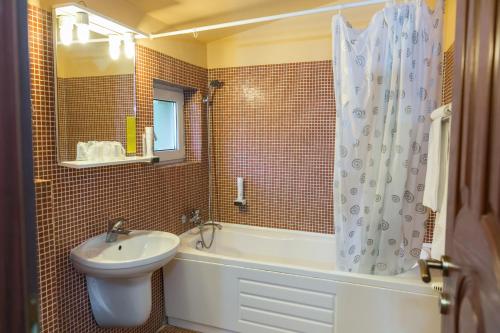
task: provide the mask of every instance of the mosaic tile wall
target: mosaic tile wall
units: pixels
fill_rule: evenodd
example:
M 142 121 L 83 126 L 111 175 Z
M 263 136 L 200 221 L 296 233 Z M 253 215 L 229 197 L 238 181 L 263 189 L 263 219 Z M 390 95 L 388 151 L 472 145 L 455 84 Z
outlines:
M 226 222 L 327 233 L 333 233 L 333 172 L 335 115 L 332 68 L 331 61 L 311 62 L 215 69 L 209 69 L 209 79 L 223 80 L 224 86 L 215 93 L 213 105 L 214 181 L 214 219 Z M 248 204 L 244 211 L 232 204 L 236 196 L 236 179 L 239 175 L 244 177 L 245 195 Z
M 126 148 L 126 137 L 125 120 L 127 115 L 134 115 L 134 76 L 130 74 L 119 75 L 61 78 L 57 80 L 57 101 L 59 137 L 59 153 L 62 161 L 76 160 L 76 146 L 78 142 L 95 141 L 119 141 Z
M 453 72 L 455 52 L 454 45 L 451 45 L 449 49 L 445 52 L 444 57 L 444 61 L 443 72 L 444 76 L 443 85 L 443 104 L 447 104 L 452 102 L 453 84 Z
M 162 326 L 164 315 L 161 272 L 153 274 L 153 312 L 148 322 L 140 328 L 125 330 L 103 330 L 97 327 L 92 317 L 84 277 L 73 269 L 68 258 L 69 250 L 91 236 L 103 232 L 108 219 L 119 216 L 127 218 L 131 229 L 153 229 L 181 233 L 189 226 L 180 225 L 179 216 L 197 206 L 206 215 L 208 203 L 208 177 L 206 121 L 201 100 L 209 78 L 224 81 L 226 85 L 215 94 L 213 115 L 214 127 L 214 219 L 227 222 L 329 233 L 333 232 L 333 208 L 332 189 L 335 118 L 331 61 L 206 70 L 183 62 L 144 47 L 137 47 L 137 86 L 138 138 L 142 133 L 141 129 L 152 124 L 152 79 L 158 79 L 193 89 L 185 93 L 186 150 L 187 162 L 181 165 L 158 167 L 146 165 L 131 165 L 82 170 L 73 170 L 57 166 L 55 103 L 53 72 L 52 25 L 50 13 L 30 5 L 29 20 L 33 116 L 34 156 L 36 185 L 42 332 L 153 332 Z M 236 176 L 245 176 L 247 207 L 243 212 L 233 205 L 236 194 Z M 445 55 L 445 99 L 451 95 L 451 50 Z M 172 327 L 164 327 L 167 332 L 186 332 Z
M 54 234 L 54 224 L 52 207 L 51 188 L 51 182 L 40 180 L 35 182 L 36 200 L 37 228 L 38 229 L 37 236 L 39 272 L 40 316 L 40 320 L 43 324 L 43 328 L 44 332 L 59 332 L 58 326 L 57 303 L 57 298 L 54 292 L 57 288 L 56 249 Z
M 91 237 L 105 231 L 107 220 L 116 217 L 127 218 L 129 228 L 162 230 L 179 234 L 188 228 L 180 223 L 181 215 L 194 207 L 200 208 L 205 215 L 208 204 L 208 175 L 206 147 L 206 122 L 200 97 L 206 92 L 207 70 L 171 58 L 146 48 L 138 48 L 137 56 L 138 76 L 138 128 L 152 121 L 150 95 L 146 92 L 151 90 L 154 78 L 199 89 L 186 95 L 189 99 L 184 110 L 188 137 L 187 143 L 188 161 L 181 165 L 162 167 L 146 165 L 132 165 L 79 170 L 58 167 L 56 154 L 55 99 L 53 73 L 52 25 L 51 14 L 36 7 L 30 6 L 28 15 L 33 117 L 34 156 L 37 202 L 37 211 L 41 304 L 41 321 L 42 331 L 52 333 L 65 332 L 154 332 L 163 325 L 164 309 L 162 278 L 160 270 L 153 274 L 152 285 L 153 310 L 150 318 L 144 326 L 133 329 L 100 329 L 93 320 L 84 277 L 72 267 L 68 257 L 70 249 Z M 168 331 L 174 332 L 178 329 L 170 327 Z
M 331 61 L 314 62 L 215 69 L 209 69 L 209 80 L 223 80 L 224 86 L 215 92 L 213 108 L 214 157 L 213 161 L 214 191 L 214 218 L 224 222 L 328 233 L 333 233 L 333 169 L 335 126 L 335 109 Z M 453 46 L 445 53 L 444 64 L 443 103 L 451 103 L 453 63 Z M 233 204 L 236 194 L 236 179 L 239 175 L 245 178 L 245 195 L 249 205 L 242 211 Z M 431 211 L 424 242 L 431 242 L 435 216 Z

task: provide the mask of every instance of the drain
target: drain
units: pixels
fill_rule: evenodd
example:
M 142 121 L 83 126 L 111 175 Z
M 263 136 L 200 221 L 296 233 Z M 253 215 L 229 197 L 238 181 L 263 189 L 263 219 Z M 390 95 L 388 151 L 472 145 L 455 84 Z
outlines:
M 119 245 L 118 250 L 120 251 L 122 249 L 122 245 Z

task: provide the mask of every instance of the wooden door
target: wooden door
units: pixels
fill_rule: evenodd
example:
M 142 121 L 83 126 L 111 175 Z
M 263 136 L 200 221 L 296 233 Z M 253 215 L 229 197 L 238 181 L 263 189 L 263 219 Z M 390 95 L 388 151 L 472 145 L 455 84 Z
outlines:
M 12 333 L 35 332 L 37 325 L 36 299 L 37 295 L 36 261 L 36 244 L 34 200 L 32 158 L 31 123 L 27 23 L 26 1 L 14 0 L 0 0 L 0 180 L 0 332 Z
M 445 278 L 444 299 L 449 298 L 450 306 L 447 313 L 443 315 L 443 333 L 500 333 L 500 68 L 500 2 L 495 0 L 459 0 L 457 10 L 455 87 L 454 87 L 448 212 L 446 252 L 452 263 L 460 267 L 450 270 L 449 276 Z

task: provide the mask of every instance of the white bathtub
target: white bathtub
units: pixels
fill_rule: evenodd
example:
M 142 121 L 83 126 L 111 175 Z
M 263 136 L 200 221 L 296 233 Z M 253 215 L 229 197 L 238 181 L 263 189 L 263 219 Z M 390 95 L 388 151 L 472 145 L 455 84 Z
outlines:
M 213 247 L 208 250 L 196 250 L 195 245 L 200 236 L 188 232 L 182 235 L 180 249 L 174 260 L 164 268 L 165 298 L 166 312 L 169 324 L 206 333 L 219 332 L 280 333 L 291 332 L 322 333 L 440 333 L 440 319 L 437 305 L 438 295 L 431 287 L 421 282 L 415 271 L 396 277 L 383 277 L 341 272 L 335 270 L 335 237 L 330 235 L 227 224 L 223 224 L 223 231 L 217 231 Z

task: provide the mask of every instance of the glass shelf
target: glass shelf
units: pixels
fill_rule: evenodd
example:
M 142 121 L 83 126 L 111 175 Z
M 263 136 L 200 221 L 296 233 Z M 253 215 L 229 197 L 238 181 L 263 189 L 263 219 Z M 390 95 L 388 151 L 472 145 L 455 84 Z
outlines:
M 159 158 L 154 156 L 152 157 L 135 156 L 131 156 L 124 159 L 117 160 L 97 161 L 68 161 L 60 162 L 59 165 L 66 167 L 77 169 L 91 168 L 96 167 L 108 166 L 128 164 L 135 163 L 147 163 L 151 164 L 159 162 Z

